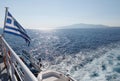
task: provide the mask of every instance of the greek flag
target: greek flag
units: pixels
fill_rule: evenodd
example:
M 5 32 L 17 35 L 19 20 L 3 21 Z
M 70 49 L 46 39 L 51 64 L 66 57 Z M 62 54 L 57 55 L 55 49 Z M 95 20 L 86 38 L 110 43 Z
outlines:
M 4 28 L 4 33 L 8 33 L 11 34 L 22 37 L 24 40 L 25 38 L 26 44 L 27 42 L 29 47 L 30 42 L 31 39 L 30 38 L 27 34 L 27 32 L 25 30 L 16 20 L 8 11 L 7 14 Z

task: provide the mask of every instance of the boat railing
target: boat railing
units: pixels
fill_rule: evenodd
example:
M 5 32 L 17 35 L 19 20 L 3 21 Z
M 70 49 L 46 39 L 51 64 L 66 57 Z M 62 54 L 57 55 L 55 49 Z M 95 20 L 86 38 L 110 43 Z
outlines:
M 2 47 L 2 53 L 4 57 L 4 62 L 7 69 L 8 74 L 11 80 L 12 81 L 38 81 L 38 80 L 34 75 L 23 62 L 19 57 L 9 45 L 6 41 L 1 35 L 0 37 L 0 43 Z
M 70 81 L 77 81 L 75 79 L 70 76 L 70 74 L 66 74 L 65 73 L 61 71 L 57 71 L 61 74 L 64 74 L 64 76 L 67 76 L 68 77 Z

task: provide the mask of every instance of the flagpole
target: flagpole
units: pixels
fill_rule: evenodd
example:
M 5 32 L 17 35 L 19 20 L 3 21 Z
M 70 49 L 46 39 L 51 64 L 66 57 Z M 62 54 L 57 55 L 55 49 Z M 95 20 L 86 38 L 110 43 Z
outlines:
M 5 16 L 4 23 L 3 32 L 2 36 L 4 37 L 4 31 L 7 18 L 8 8 L 9 7 L 5 7 Z

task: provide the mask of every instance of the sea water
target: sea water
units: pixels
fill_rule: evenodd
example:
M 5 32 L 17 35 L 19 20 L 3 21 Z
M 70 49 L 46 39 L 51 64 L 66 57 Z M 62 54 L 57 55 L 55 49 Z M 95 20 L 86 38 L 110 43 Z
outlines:
M 5 34 L 5 38 L 10 45 L 19 55 L 21 54 L 23 50 L 26 50 L 29 54 L 33 55 L 33 57 L 37 59 L 42 58 L 42 61 L 43 65 L 47 65 L 45 67 L 45 69 L 50 69 L 62 72 L 65 74 L 68 74 L 74 78 L 78 81 L 120 81 L 120 28 L 87 28 L 85 29 L 58 29 L 49 31 L 37 30 L 27 30 L 28 34 L 31 38 L 31 43 L 29 47 L 27 45 L 23 39 L 19 37 L 14 36 L 7 34 Z

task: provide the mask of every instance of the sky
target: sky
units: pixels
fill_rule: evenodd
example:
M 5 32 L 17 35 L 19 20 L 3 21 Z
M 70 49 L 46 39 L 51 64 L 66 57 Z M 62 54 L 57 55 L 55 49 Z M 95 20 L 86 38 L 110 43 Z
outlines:
M 4 6 L 5 7 L 9 7 L 9 11 L 20 24 L 25 28 L 40 28 L 38 29 L 47 28 L 58 28 L 61 26 L 65 26 L 69 25 L 82 23 L 89 24 L 99 24 L 111 26 L 120 26 L 120 0 L 0 0 L 0 28 L 2 28 L 4 24 L 5 10 Z

